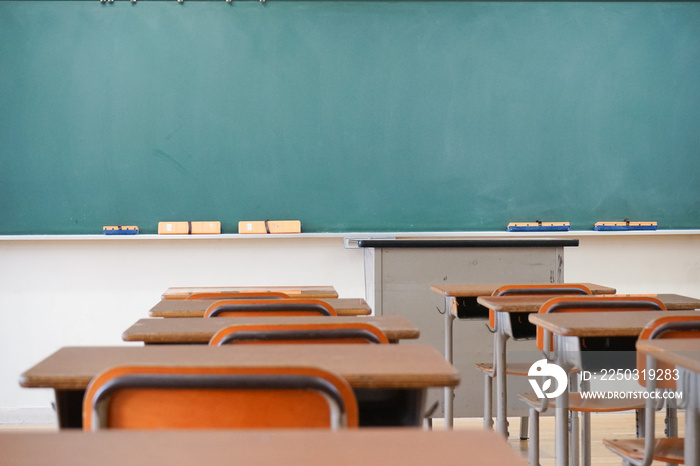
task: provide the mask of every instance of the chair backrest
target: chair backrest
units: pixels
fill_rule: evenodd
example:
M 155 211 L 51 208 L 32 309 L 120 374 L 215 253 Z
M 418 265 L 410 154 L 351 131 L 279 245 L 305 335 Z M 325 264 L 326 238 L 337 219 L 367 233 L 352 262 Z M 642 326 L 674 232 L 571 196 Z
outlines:
M 643 340 L 677 338 L 700 338 L 700 312 L 698 316 L 677 316 L 671 313 L 655 319 L 647 324 L 639 335 L 639 340 Z M 676 385 L 677 373 L 674 373 L 675 366 L 658 361 L 654 376 L 656 381 L 656 388 L 666 388 L 675 389 Z M 642 386 L 646 386 L 646 382 L 648 375 L 646 371 L 646 356 L 637 352 L 637 368 L 639 377 L 638 381 Z M 660 374 L 660 378 L 655 376 Z
M 358 407 L 352 388 L 342 377 L 318 368 L 300 367 L 200 367 L 123 366 L 110 369 L 95 377 L 88 386 L 84 399 L 83 422 L 85 431 L 106 428 L 151 429 L 316 428 L 356 427 L 358 423 Z
M 239 300 L 223 300 L 217 301 L 210 305 L 205 312 L 204 317 L 250 317 L 273 316 L 336 316 L 337 314 L 334 308 L 324 301 L 313 299 L 283 299 L 267 300 L 263 299 Z
M 578 284 L 513 284 L 511 285 L 505 285 L 500 287 L 493 292 L 491 296 L 503 296 L 542 295 L 549 295 L 553 294 L 562 295 L 591 295 L 592 293 L 590 289 L 584 285 Z M 493 310 L 489 310 L 489 325 L 493 330 L 495 327 L 495 314 Z
M 389 344 L 388 337 L 377 327 L 367 323 L 353 322 L 332 322 L 334 323 L 291 324 L 232 325 L 221 329 L 210 340 L 209 345 L 218 346 L 226 344 L 286 344 L 293 343 L 324 344 L 328 343 L 359 344 L 375 343 L 380 344 Z
M 643 296 L 626 296 L 606 295 L 604 296 L 580 296 L 560 297 L 551 299 L 541 306 L 539 313 L 564 312 L 600 312 L 623 311 L 665 311 L 666 307 L 661 301 L 656 298 Z M 541 327 L 537 327 L 537 346 L 541 351 L 544 347 L 544 333 Z M 553 350 L 552 346 L 549 351 Z
M 196 293 L 193 293 L 186 298 L 186 300 L 198 300 L 202 299 L 209 300 L 238 299 L 288 299 L 291 297 L 286 294 L 278 292 L 200 292 Z

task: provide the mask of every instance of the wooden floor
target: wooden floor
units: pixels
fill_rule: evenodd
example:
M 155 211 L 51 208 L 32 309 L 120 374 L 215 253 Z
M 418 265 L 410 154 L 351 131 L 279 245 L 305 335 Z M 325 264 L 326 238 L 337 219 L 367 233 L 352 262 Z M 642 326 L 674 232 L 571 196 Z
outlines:
M 591 448 L 591 463 L 596 466 L 620 466 L 622 462 L 620 457 L 608 450 L 602 443 L 603 438 L 635 438 L 635 413 L 612 414 L 595 414 L 591 416 L 591 433 L 592 437 Z M 555 466 L 554 449 L 554 416 L 548 416 L 540 418 L 540 466 Z M 509 425 L 510 435 L 509 442 L 513 448 L 527 458 L 527 441 L 519 441 L 519 434 L 520 418 L 509 418 Z M 455 429 L 482 429 L 483 422 L 482 418 L 463 418 L 455 420 Z M 656 437 L 664 437 L 664 413 L 658 413 L 656 420 Z M 679 437 L 684 435 L 684 414 L 679 411 L 678 418 Z M 444 423 L 440 418 L 433 421 L 433 429 L 444 429 Z M 665 466 L 667 463 L 653 462 L 652 466 Z
M 603 438 L 634 438 L 635 426 L 635 417 L 633 413 L 625 413 L 623 414 L 598 414 L 592 416 L 592 464 L 599 466 L 618 466 L 622 464 L 620 458 L 605 448 L 602 443 Z M 540 423 L 541 428 L 540 432 L 541 440 L 540 447 L 541 457 L 540 466 L 554 466 L 554 417 L 549 416 L 541 418 Z M 509 442 L 513 448 L 527 458 L 527 441 L 519 441 L 519 430 L 520 420 L 516 418 L 509 418 L 509 422 L 511 434 Z M 0 424 L 0 431 L 48 431 L 57 429 L 55 425 L 34 425 Z M 482 418 L 461 418 L 455 420 L 455 429 L 482 429 Z M 664 422 L 663 414 L 659 413 L 656 420 L 657 436 L 663 436 Z M 679 435 L 683 437 L 684 427 L 684 417 L 682 412 L 678 415 Z M 444 423 L 442 419 L 433 419 L 433 429 L 438 430 L 444 429 Z M 666 463 L 654 462 L 653 466 L 662 466 Z

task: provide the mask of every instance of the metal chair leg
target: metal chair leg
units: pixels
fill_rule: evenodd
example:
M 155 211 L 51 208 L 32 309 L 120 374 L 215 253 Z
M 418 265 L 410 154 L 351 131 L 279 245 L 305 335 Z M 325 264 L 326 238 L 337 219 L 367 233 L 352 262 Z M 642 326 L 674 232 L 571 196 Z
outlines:
M 483 426 L 485 430 L 493 430 L 493 426 L 492 405 L 492 377 L 487 373 L 485 373 L 484 378 L 484 411 Z
M 669 403 L 666 409 L 666 427 L 665 431 L 667 438 L 673 438 L 678 436 L 678 425 L 677 408 Z
M 645 409 L 635 409 L 636 427 L 636 438 L 645 438 Z
M 520 428 L 520 440 L 527 440 L 528 438 L 528 417 L 524 416 L 519 419 L 521 419 Z

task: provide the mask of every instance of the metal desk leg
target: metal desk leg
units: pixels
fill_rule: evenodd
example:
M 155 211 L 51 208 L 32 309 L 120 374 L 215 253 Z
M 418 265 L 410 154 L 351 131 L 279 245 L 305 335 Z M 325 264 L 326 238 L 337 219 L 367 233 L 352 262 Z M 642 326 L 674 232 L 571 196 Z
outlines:
M 565 390 L 563 394 L 559 396 L 556 401 L 555 418 L 555 457 L 557 466 L 568 466 L 569 462 L 569 406 L 569 392 Z
M 678 437 L 678 425 L 677 410 L 675 404 L 675 400 L 665 400 L 666 406 L 665 433 L 668 438 Z M 667 466 L 673 465 L 671 463 L 667 463 Z
M 590 413 L 586 412 L 581 413 L 581 464 L 584 466 L 591 466 L 591 420 Z
M 529 409 L 530 436 L 528 444 L 529 464 L 531 466 L 539 466 L 539 457 L 540 459 L 539 450 L 539 412 L 533 408 Z
M 570 460 L 570 466 L 579 466 L 580 464 L 581 451 L 585 450 L 581 442 L 583 435 L 581 432 L 581 420 L 578 412 L 570 411 L 569 414 L 569 438 Z M 580 388 L 577 385 L 577 377 L 567 370 L 569 383 L 568 388 L 568 392 L 580 392 Z
M 579 451 L 580 430 L 579 417 L 577 412 L 569 412 L 569 440 L 570 462 L 570 466 L 579 466 L 580 450 Z
M 569 390 L 567 389 L 556 399 L 555 418 L 555 456 L 556 466 L 568 466 L 570 458 L 569 445 Z M 549 360 L 555 359 L 555 362 L 564 370 L 569 382 L 572 367 L 567 362 L 563 353 L 562 337 L 553 334 L 554 340 L 554 358 L 548 355 Z M 551 338 L 549 332 L 545 332 L 544 345 L 546 353 L 549 353 L 549 349 Z
M 581 426 L 581 430 L 580 435 L 581 443 L 581 464 L 584 466 L 591 466 L 591 417 L 589 412 L 580 412 Z M 588 391 L 590 390 L 590 382 L 581 380 L 578 390 L 579 392 Z M 578 376 L 575 374 L 570 377 L 570 386 L 575 386 Z
M 496 332 L 494 335 L 495 340 L 496 366 L 494 372 L 496 376 L 497 415 L 497 430 L 499 434 L 508 437 L 507 406 L 506 359 L 506 342 L 509 336 L 501 330 L 503 327 L 497 320 L 496 327 Z
M 700 374 L 696 373 L 688 374 L 690 381 L 688 385 L 689 399 L 687 403 L 685 427 L 685 435 L 686 441 L 684 445 L 684 459 L 686 465 L 697 465 L 700 461 L 700 444 L 697 440 L 700 433 L 698 427 L 700 420 Z
M 451 311 L 451 298 L 446 297 L 445 300 L 444 318 L 445 328 L 445 348 L 444 357 L 452 365 L 453 359 L 453 322 L 455 318 Z M 452 429 L 454 416 L 453 401 L 454 397 L 454 387 L 444 387 L 444 407 L 445 427 L 448 429 Z

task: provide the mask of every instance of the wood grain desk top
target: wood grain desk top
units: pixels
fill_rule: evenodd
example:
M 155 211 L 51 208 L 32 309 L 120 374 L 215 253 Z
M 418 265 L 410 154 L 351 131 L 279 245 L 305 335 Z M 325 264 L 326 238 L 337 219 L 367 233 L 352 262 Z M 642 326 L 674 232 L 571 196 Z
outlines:
M 291 297 L 306 298 L 337 298 L 338 294 L 333 286 L 206 286 L 204 287 L 169 287 L 162 295 L 162 299 L 184 299 L 194 293 L 208 293 L 219 292 L 224 293 L 228 292 L 233 293 L 243 293 L 264 291 L 285 293 Z
M 122 337 L 124 341 L 138 341 L 148 343 L 207 343 L 218 330 L 231 325 L 239 325 L 301 323 L 327 323 L 331 321 L 352 322 L 362 322 L 371 324 L 382 330 L 389 340 L 417 339 L 421 332 L 403 316 L 392 315 L 390 316 L 346 317 L 327 317 L 323 316 L 295 317 L 250 317 L 230 318 L 226 317 L 190 319 L 140 319 L 123 333 Z
M 489 296 L 500 287 L 510 283 L 502 283 L 500 284 L 465 284 L 443 285 L 432 285 L 431 290 L 446 297 L 468 297 Z M 589 283 L 575 283 L 588 287 L 593 294 L 615 294 L 617 289 L 600 285 Z
M 216 300 L 196 300 L 174 299 L 163 299 L 149 310 L 149 317 L 203 317 L 205 311 Z M 334 308 L 339 316 L 350 316 L 371 315 L 371 309 L 363 298 L 323 298 L 322 301 L 326 302 Z
M 527 296 L 481 296 L 477 298 L 477 302 L 482 305 L 497 312 L 502 312 L 515 313 L 519 312 L 528 313 L 536 313 L 545 302 L 556 297 L 555 295 L 531 295 Z M 625 296 L 654 297 L 662 301 L 668 310 L 691 310 L 700 308 L 700 300 L 675 294 L 651 294 L 643 295 L 618 295 Z
M 613 337 L 638 336 L 646 324 L 656 318 L 666 315 L 669 311 L 616 311 L 612 312 L 566 312 L 542 314 L 538 313 L 533 313 L 528 316 L 530 322 L 555 334 L 566 336 L 589 337 Z M 697 315 L 697 311 L 670 311 L 675 315 Z
M 118 430 L 93 432 L 74 431 L 68 432 L 30 433 L 26 432 L 0 433 L 1 464 L 31 466 L 150 466 L 161 464 L 180 466 L 203 464 L 210 466 L 227 466 L 234 464 L 253 466 L 328 466 L 386 465 L 423 466 L 427 464 L 497 466 L 525 466 L 527 462 L 515 452 L 502 437 L 492 431 L 476 430 L 428 431 L 407 428 L 397 429 L 393 428 L 373 429 L 368 428 L 334 432 L 316 429 L 305 430 L 247 431 L 139 431 Z
M 197 365 L 218 366 L 239 365 L 296 366 L 305 365 L 324 368 L 343 377 L 355 388 L 416 388 L 456 386 L 460 379 L 458 371 L 433 347 L 419 344 L 401 345 L 300 345 L 230 345 L 219 347 L 200 345 L 171 345 L 100 347 L 63 347 L 22 374 L 20 378 L 20 385 L 24 387 L 40 387 L 60 389 L 85 389 L 92 378 L 108 368 L 121 365 Z
M 656 339 L 654 340 L 639 340 L 636 345 L 638 351 L 645 354 L 653 356 L 655 359 L 690 370 L 694 372 L 700 373 L 700 339 Z

